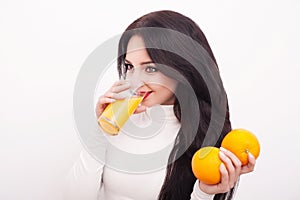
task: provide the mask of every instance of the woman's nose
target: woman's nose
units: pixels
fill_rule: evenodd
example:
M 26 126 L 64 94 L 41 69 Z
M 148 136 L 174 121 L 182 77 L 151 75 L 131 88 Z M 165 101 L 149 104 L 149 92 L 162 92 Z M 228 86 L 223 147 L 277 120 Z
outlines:
M 130 76 L 126 76 L 129 78 L 127 78 L 130 84 L 132 89 L 135 90 L 142 86 L 143 84 L 144 86 L 144 81 L 142 80 L 142 76 L 139 74 L 141 73 L 139 73 L 135 71 L 136 72 L 131 73 Z

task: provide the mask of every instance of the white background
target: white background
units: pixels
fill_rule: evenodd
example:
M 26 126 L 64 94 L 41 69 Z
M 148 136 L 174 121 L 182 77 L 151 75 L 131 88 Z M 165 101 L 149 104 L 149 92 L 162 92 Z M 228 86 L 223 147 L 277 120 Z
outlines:
M 137 1 L 55 0 L 50 1 L 32 0 L 0 0 L 0 118 L 0 199 L 7 200 L 58 200 L 62 199 L 63 181 L 68 171 L 78 156 L 81 145 L 74 126 L 72 111 L 72 95 L 77 74 L 84 61 L 93 50 L 104 41 L 122 32 L 128 24 L 138 17 L 151 11 L 169 9 L 180 12 L 188 16 L 198 23 L 206 35 L 216 56 L 230 102 L 232 128 L 242 127 L 250 130 L 258 136 L 262 147 L 255 171 L 250 174 L 242 176 L 236 199 L 250 200 L 257 199 L 286 199 L 293 200 L 300 199 L 299 181 L 300 177 L 299 142 L 299 88 L 300 16 L 300 2 L 296 0 L 274 1 L 263 1 L 255 0 L 242 2 L 237 0 L 217 1 Z

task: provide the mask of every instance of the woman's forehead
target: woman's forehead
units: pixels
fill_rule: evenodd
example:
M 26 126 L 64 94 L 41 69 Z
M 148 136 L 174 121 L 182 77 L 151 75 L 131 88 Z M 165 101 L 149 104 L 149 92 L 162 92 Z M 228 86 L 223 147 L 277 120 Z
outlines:
M 136 51 L 136 50 L 145 49 L 145 45 L 144 41 L 142 37 L 137 35 L 135 35 L 131 37 L 127 45 L 127 52 Z
M 140 65 L 147 62 L 152 62 L 152 61 L 145 47 L 144 41 L 143 41 L 142 37 L 135 35 L 129 41 L 127 46 L 127 50 L 125 59 L 132 64 L 136 65 Z

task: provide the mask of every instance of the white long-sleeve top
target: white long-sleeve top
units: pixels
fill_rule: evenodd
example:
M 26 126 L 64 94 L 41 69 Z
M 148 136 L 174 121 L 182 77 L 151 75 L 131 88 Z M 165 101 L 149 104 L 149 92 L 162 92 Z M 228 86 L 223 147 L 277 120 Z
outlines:
M 173 106 L 158 106 L 147 110 L 146 112 L 134 115 L 130 119 L 121 130 L 117 136 L 104 135 L 108 142 L 105 143 L 100 141 L 98 144 L 99 149 L 105 154 L 104 159 L 100 160 L 87 149 L 82 151 L 79 158 L 75 163 L 68 176 L 65 194 L 65 199 L 76 200 L 150 200 L 157 199 L 165 177 L 168 158 L 173 146 L 175 139 L 180 127 L 180 123 L 175 116 L 173 110 Z M 191 196 L 191 200 L 206 200 L 213 199 L 213 195 L 206 194 L 200 190 L 198 181 L 196 181 Z

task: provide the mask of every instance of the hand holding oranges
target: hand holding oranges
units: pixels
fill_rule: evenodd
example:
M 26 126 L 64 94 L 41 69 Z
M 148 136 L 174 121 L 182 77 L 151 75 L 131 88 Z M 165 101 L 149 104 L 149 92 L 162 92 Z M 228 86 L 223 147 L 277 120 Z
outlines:
M 254 156 L 253 161 L 259 156 L 260 146 L 258 140 L 253 133 L 244 129 L 236 129 L 229 132 L 222 141 L 221 148 L 221 152 L 219 148 L 213 147 L 204 147 L 198 150 L 194 155 L 192 159 L 192 168 L 193 172 L 197 179 L 206 184 L 212 185 L 213 184 L 217 184 L 221 182 L 221 176 L 228 180 L 233 188 L 233 182 L 236 181 L 232 179 L 237 179 L 240 174 L 250 172 L 254 166 L 254 165 L 249 168 L 248 163 L 248 156 L 250 152 Z M 226 165 L 227 172 L 223 170 Z

